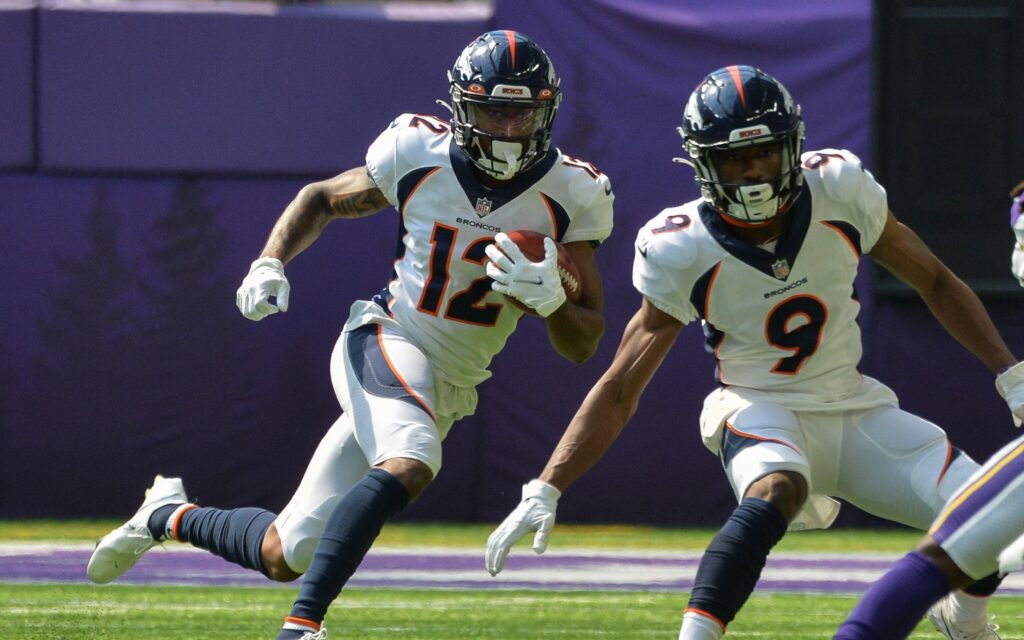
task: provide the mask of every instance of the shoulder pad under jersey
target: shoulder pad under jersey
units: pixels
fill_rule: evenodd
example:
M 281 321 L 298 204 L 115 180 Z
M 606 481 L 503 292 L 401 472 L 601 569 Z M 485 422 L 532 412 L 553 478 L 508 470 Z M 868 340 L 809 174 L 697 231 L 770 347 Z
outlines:
M 829 197 L 840 202 L 850 202 L 860 197 L 861 193 L 875 179 L 865 171 L 859 158 L 848 150 L 825 149 L 821 150 L 805 152 L 801 159 L 805 177 L 818 180 Z
M 638 254 L 653 265 L 661 265 L 676 270 L 686 269 L 695 261 L 699 252 L 698 239 L 692 234 L 696 209 L 683 206 L 664 210 L 644 225 L 638 233 L 635 245 Z
M 598 170 L 593 164 L 561 154 L 561 164 L 573 170 L 573 174 L 569 179 L 568 190 L 570 195 L 577 204 L 584 207 L 589 206 L 600 198 L 612 200 L 614 196 L 609 178 Z

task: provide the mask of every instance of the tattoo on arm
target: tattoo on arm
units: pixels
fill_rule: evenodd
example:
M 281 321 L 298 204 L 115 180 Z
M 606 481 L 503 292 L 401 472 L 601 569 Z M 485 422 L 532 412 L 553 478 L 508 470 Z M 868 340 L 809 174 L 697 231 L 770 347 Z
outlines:
M 364 217 L 376 213 L 389 204 L 379 189 L 374 187 L 350 193 L 337 194 L 329 197 L 325 194 L 321 195 L 326 201 L 325 210 L 330 211 L 334 216 L 342 218 L 353 218 Z

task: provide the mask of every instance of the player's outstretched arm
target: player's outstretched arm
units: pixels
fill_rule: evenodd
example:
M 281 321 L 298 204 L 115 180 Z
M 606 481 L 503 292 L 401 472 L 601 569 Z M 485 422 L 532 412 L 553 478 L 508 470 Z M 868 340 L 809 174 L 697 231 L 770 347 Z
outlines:
M 545 319 L 549 340 L 556 351 L 568 360 L 579 363 L 586 361 L 594 354 L 605 329 L 603 310 L 604 299 L 602 281 L 596 264 L 594 246 L 588 242 L 572 242 L 565 245 L 580 273 L 580 281 L 582 289 L 582 299 L 577 303 L 567 301 Z
M 870 254 L 877 262 L 916 290 L 935 316 L 950 334 L 979 358 L 992 372 L 998 372 L 1015 363 L 1016 359 L 1007 347 L 977 295 L 944 264 L 938 259 L 917 235 L 890 212 L 881 236 Z
M 1024 416 L 1024 364 L 1019 363 L 1009 350 L 977 295 L 944 264 L 940 261 L 913 231 L 900 223 L 890 211 L 883 232 L 870 254 L 877 262 L 916 290 L 932 312 L 949 334 L 978 357 L 992 371 L 997 374 L 997 388 L 1007 401 L 1018 425 Z
M 301 189 L 276 222 L 258 259 L 254 261 L 236 294 L 236 305 L 246 318 L 257 321 L 279 311 L 287 311 L 290 287 L 284 273 L 284 265 L 312 244 L 329 221 L 338 218 L 362 217 L 378 212 L 388 205 L 386 198 L 369 177 L 362 166 L 350 170 L 328 180 L 309 184 Z
M 541 553 L 546 549 L 548 536 L 554 525 L 556 503 L 562 492 L 597 462 L 614 442 L 634 413 L 644 389 L 675 342 L 683 323 L 656 308 L 645 299 L 640 309 L 628 323 L 612 364 L 590 391 L 560 440 L 540 477 L 524 485 L 522 501 L 489 537 L 485 557 L 486 568 L 493 576 L 501 571 L 512 546 L 529 532 L 537 531 L 533 546 L 534 552 Z

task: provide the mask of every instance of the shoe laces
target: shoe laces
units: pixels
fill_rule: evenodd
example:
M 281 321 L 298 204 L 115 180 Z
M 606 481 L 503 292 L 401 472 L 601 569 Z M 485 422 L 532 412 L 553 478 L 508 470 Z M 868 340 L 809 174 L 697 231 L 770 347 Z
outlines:
M 959 638 L 963 640 L 989 640 L 1000 637 L 995 633 L 1000 627 L 986 620 L 978 628 L 968 630 L 954 624 L 953 627 L 958 634 Z

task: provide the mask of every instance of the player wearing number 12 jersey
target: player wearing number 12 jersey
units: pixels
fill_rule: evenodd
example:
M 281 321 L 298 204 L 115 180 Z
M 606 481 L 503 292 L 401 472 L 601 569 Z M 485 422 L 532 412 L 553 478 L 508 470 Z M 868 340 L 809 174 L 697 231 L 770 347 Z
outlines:
M 703 444 L 719 457 L 739 504 L 703 555 L 680 630 L 680 639 L 719 639 L 753 590 L 770 551 L 788 529 L 827 528 L 837 515 L 840 497 L 880 517 L 925 529 L 978 464 L 951 445 L 940 427 L 900 409 L 891 389 L 856 370 L 862 353 L 854 282 L 862 255 L 867 254 L 915 288 L 949 332 L 995 373 L 1016 363 L 976 296 L 888 211 L 885 191 L 852 153 L 835 149 L 802 153 L 804 125 L 798 107 L 780 82 L 752 66 L 731 66 L 711 73 L 700 83 L 686 106 L 680 134 L 703 197 L 661 213 L 639 230 L 632 278 L 644 301 L 626 328 L 613 364 L 588 395 L 540 476 L 526 485 L 523 500 L 489 538 L 486 561 L 491 573 L 500 571 L 515 540 L 536 529 L 535 550 L 544 550 L 560 494 L 602 456 L 631 417 L 644 389 L 686 323 L 701 320 L 720 386 L 706 398 L 700 421 Z M 958 609 L 957 627 L 995 638 L 986 618 L 984 598 L 967 598 L 969 605 Z M 995 576 L 970 587 L 976 595 L 990 595 L 999 583 Z
M 609 180 L 592 166 L 551 148 L 551 128 L 562 96 L 549 56 L 532 39 L 511 30 L 486 33 L 464 49 L 449 73 L 452 120 L 408 114 L 396 118 L 368 149 L 365 165 L 304 188 L 282 214 L 238 291 L 237 303 L 244 316 L 255 321 L 287 308 L 289 288 L 283 266 L 311 244 L 330 220 L 375 214 L 391 204 L 399 214 L 399 243 L 392 277 L 381 293 L 355 303 L 332 356 L 331 376 L 343 413 L 321 441 L 292 500 L 279 515 L 262 509 L 204 509 L 188 502 L 180 480 L 158 477 L 137 515 L 101 540 L 89 563 L 88 574 L 96 583 L 112 581 L 133 565 L 139 556 L 163 538 L 188 542 L 278 581 L 306 576 L 277 640 L 318 640 L 327 636 L 321 624 L 329 607 L 362 560 L 384 523 L 424 490 L 441 468 L 441 443 L 454 421 L 475 411 L 477 385 L 489 376 L 488 367 L 524 313 L 507 300 L 512 297 L 544 318 L 551 345 L 565 358 L 578 363 L 593 355 L 604 327 L 602 289 L 593 251 L 611 232 L 613 197 Z M 558 273 L 556 245 L 547 239 L 543 261 L 530 262 L 504 234 L 523 229 L 541 233 L 563 244 L 580 271 L 581 300 L 568 301 Z

